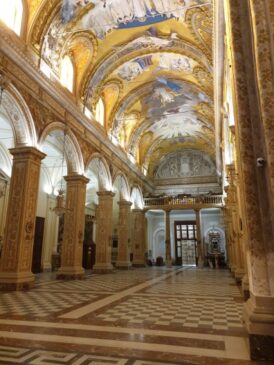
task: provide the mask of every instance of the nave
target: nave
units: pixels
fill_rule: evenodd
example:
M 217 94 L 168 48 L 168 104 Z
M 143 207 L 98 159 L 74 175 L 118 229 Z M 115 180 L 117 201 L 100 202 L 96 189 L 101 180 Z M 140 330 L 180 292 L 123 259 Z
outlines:
M 187 267 L 152 267 L 131 269 L 126 272 L 117 270 L 105 275 L 98 275 L 88 272 L 83 280 L 65 281 L 54 281 L 54 274 L 37 274 L 34 288 L 25 292 L 8 292 L 0 294 L 0 364 L 27 364 L 31 365 L 60 364 L 82 365 L 95 364 L 139 365 L 178 364 L 211 364 L 215 363 L 234 365 L 250 364 L 247 336 L 242 320 L 243 300 L 241 293 L 229 271 L 225 270 L 199 269 Z

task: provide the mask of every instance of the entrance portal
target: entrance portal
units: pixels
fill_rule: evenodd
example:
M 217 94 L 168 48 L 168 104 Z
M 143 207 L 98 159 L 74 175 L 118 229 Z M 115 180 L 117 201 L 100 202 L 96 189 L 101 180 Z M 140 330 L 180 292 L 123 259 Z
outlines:
M 183 265 L 196 266 L 196 233 L 197 235 L 196 222 L 194 221 L 175 221 L 174 225 L 175 233 L 175 249 L 176 265 Z

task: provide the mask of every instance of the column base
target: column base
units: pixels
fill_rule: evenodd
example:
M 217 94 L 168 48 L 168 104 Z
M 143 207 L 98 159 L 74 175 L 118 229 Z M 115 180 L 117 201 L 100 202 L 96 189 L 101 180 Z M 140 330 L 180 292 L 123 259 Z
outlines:
M 117 261 L 115 267 L 119 269 L 126 269 L 124 270 L 131 268 L 132 265 L 130 261 Z
M 114 269 L 112 264 L 110 263 L 98 263 L 93 266 L 92 272 L 95 273 L 100 274 L 104 274 L 112 272 L 113 270 Z
M 84 275 L 84 269 L 81 267 L 61 267 L 58 271 L 56 275 L 56 279 L 59 280 L 74 280 L 83 279 Z
M 52 271 L 52 267 L 51 263 L 43 263 L 42 266 L 42 272 L 50 272 Z
M 274 297 L 257 297 L 250 293 L 251 295 L 249 300 L 245 303 L 244 310 L 244 317 L 246 326 L 248 331 L 250 342 L 250 355 L 252 360 L 257 360 L 274 361 Z
M 35 276 L 34 276 L 32 272 L 14 273 L 7 273 L 3 272 L 5 273 L 0 273 L 0 290 L 3 291 L 14 291 L 27 290 L 31 289 L 34 285 Z
M 230 270 L 233 276 L 235 276 L 236 266 L 232 265 L 231 264 Z
M 247 276 L 246 273 L 242 279 L 242 293 L 245 301 L 246 301 L 250 298 L 249 285 L 249 281 Z
M 250 354 L 251 360 L 256 360 L 273 361 L 274 359 L 274 336 L 254 335 L 249 335 L 250 349 Z
M 146 267 L 146 263 L 145 265 L 144 261 L 140 260 L 141 261 L 135 260 L 137 261 L 133 261 L 132 266 L 135 267 Z
M 204 266 L 204 260 L 202 258 L 198 258 L 198 268 L 203 268 Z
M 234 273 L 234 276 L 237 283 L 239 284 L 241 283 L 243 278 L 245 274 L 245 270 L 243 269 L 236 269 Z

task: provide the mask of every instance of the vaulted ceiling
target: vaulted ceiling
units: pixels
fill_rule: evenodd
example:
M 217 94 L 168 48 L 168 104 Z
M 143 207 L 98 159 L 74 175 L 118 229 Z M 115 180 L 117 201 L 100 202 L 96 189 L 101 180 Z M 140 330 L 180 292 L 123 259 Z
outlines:
M 212 17 L 212 0 L 43 0 L 29 0 L 29 41 L 46 64 L 55 72 L 56 76 L 60 75 L 61 59 L 68 54 L 73 61 L 76 76 L 75 85 L 75 95 L 94 115 L 99 99 L 103 100 L 105 111 L 105 128 L 110 141 L 120 146 L 140 167 L 151 178 L 159 176 L 159 169 L 171 156 L 189 156 L 192 152 L 196 157 L 204 155 L 211 164 L 216 164 L 213 92 Z

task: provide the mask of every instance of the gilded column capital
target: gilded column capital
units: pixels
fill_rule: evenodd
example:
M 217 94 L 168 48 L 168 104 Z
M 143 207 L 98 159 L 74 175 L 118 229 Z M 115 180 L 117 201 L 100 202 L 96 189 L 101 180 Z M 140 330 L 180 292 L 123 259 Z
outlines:
M 18 147 L 9 149 L 10 153 L 13 155 L 14 159 L 19 160 L 25 160 L 30 158 L 33 160 L 41 161 L 42 160 L 46 157 L 46 154 L 34 147 L 30 146 L 21 146 L 23 147 Z
M 86 177 L 84 175 L 72 174 L 70 175 L 64 176 L 65 181 L 68 182 L 81 182 L 85 184 L 87 184 L 90 180 Z
M 107 191 L 101 190 L 103 191 L 98 191 L 97 194 L 99 197 L 112 197 L 112 199 L 115 195 L 115 193 L 111 191 Z
M 131 207 L 132 206 L 132 202 L 124 200 L 122 200 L 118 202 L 118 205 L 121 206 L 127 206 Z

